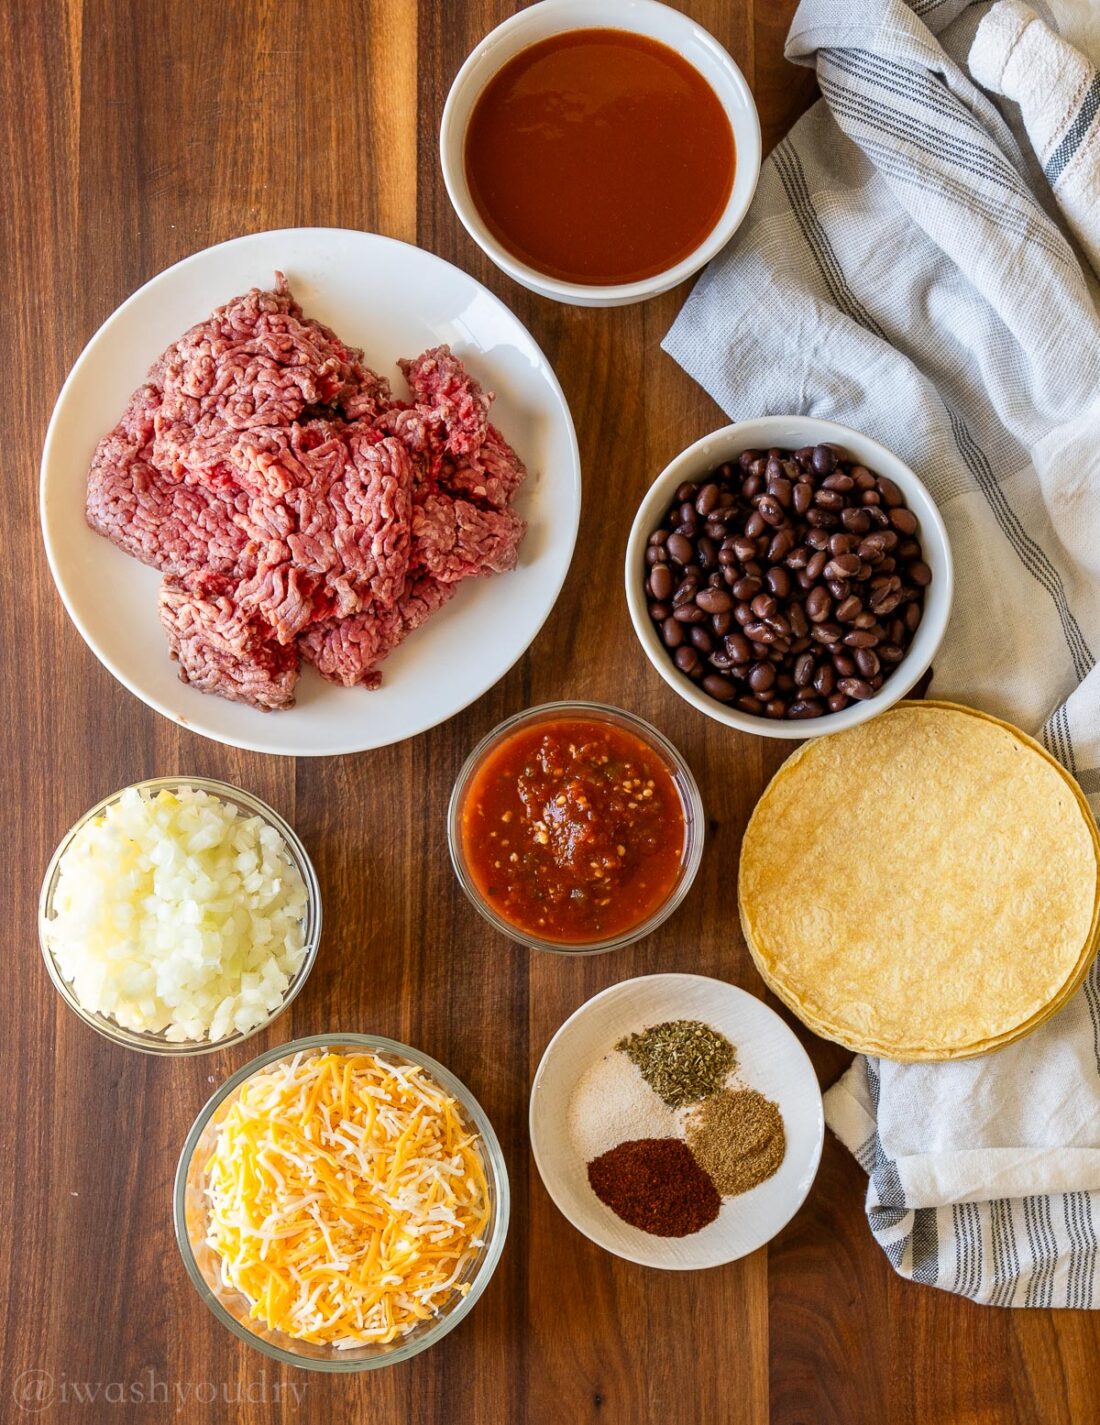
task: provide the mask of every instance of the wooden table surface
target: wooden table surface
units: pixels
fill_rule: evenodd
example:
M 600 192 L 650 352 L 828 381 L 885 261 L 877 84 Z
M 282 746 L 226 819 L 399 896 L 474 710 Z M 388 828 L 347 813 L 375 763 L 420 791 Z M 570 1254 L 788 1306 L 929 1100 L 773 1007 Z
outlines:
M 307 1421 L 325 1425 L 542 1425 L 562 1421 L 917 1425 L 1094 1420 L 1100 1334 L 1092 1314 L 984 1309 L 895 1277 L 864 1223 L 862 1172 L 831 1138 L 810 1201 L 768 1249 L 702 1276 L 649 1272 L 604 1254 L 564 1222 L 544 1191 L 528 1153 L 526 1115 L 529 1081 L 552 1031 L 589 995 L 623 978 L 655 971 L 698 970 L 760 991 L 737 925 L 733 876 L 742 828 L 784 745 L 725 732 L 677 700 L 645 662 L 629 626 L 618 575 L 629 523 L 646 485 L 672 455 L 724 418 L 658 347 L 687 290 L 632 308 L 592 312 L 543 302 L 503 278 L 465 235 L 446 200 L 434 146 L 444 95 L 466 52 L 514 7 L 503 0 L 2 0 L 0 7 L 0 345 L 8 372 L 3 421 L 3 634 L 4 899 L 12 924 L 3 997 L 0 1296 L 7 1304 L 0 1420 L 66 1420 Z M 417 243 L 470 271 L 512 306 L 550 357 L 572 406 L 584 461 L 584 511 L 576 558 L 561 600 L 530 652 L 499 685 L 453 722 L 402 745 L 360 756 L 296 762 L 227 750 L 183 731 L 127 695 L 85 647 L 54 593 L 38 535 L 38 454 L 56 391 L 84 343 L 123 298 L 163 267 L 202 247 L 251 230 L 312 224 L 369 229 Z M 233 1340 L 209 1315 L 186 1278 L 172 1235 L 169 1192 L 182 1139 L 213 1086 L 264 1047 L 331 1028 L 379 1032 L 422 1046 L 469 1083 L 496 1125 L 512 1174 L 513 1218 L 504 1258 L 473 1316 L 435 1349 L 400 1367 L 340 1379 L 286 1370 Z M 219 776 L 254 790 L 293 822 L 315 858 L 327 914 L 319 961 L 304 993 L 270 1031 L 235 1052 L 168 1063 L 115 1048 L 82 1026 L 53 993 L 36 946 L 35 907 L 44 864 L 63 831 L 95 800 L 134 779 L 175 772 Z M 450 785 L 470 744 L 508 713 L 562 695 L 612 701 L 655 721 L 684 751 L 704 791 L 711 836 L 698 882 L 678 914 L 644 944 L 593 960 L 531 954 L 490 934 L 462 897 L 448 863 L 443 819 Z M 769 149 L 814 96 L 812 78 L 781 59 L 793 0 L 693 0 L 685 4 L 733 53 L 754 88 Z M 844 1054 L 803 1034 L 825 1085 L 844 1067 Z

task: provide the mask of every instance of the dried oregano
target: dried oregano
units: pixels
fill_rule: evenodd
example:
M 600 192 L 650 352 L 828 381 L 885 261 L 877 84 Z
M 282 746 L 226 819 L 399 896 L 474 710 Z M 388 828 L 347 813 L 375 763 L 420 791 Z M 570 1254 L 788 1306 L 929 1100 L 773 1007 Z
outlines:
M 736 1051 L 728 1039 L 710 1026 L 696 1020 L 678 1020 L 664 1022 L 623 1038 L 616 1046 L 635 1063 L 650 1086 L 671 1107 L 678 1108 L 697 1101 L 716 1091 L 736 1064 Z

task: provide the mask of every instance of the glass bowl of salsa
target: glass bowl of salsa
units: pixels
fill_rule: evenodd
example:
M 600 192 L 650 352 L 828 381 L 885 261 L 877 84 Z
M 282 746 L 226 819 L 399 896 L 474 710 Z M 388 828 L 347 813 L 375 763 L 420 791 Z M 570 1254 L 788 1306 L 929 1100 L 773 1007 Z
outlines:
M 696 780 L 676 748 L 647 722 L 625 711 L 594 703 L 560 702 L 534 707 L 501 723 L 474 748 L 459 774 L 450 801 L 448 827 L 450 854 L 458 880 L 472 903 L 497 931 L 530 947 L 578 955 L 623 947 L 648 935 L 674 911 L 689 891 L 702 857 L 705 815 Z

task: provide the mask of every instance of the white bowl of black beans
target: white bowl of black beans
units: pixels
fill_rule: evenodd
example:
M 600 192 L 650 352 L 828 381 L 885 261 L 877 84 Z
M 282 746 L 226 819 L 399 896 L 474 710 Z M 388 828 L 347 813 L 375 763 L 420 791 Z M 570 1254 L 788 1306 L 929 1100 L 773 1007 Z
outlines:
M 953 566 L 947 534 L 936 504 L 917 475 L 887 448 L 848 427 L 807 416 L 770 416 L 729 425 L 695 442 L 662 471 L 641 503 L 630 534 L 626 560 L 627 601 L 634 628 L 651 664 L 677 693 L 707 716 L 742 731 L 791 740 L 841 731 L 867 721 L 907 695 L 929 669 L 947 627 L 953 594 Z

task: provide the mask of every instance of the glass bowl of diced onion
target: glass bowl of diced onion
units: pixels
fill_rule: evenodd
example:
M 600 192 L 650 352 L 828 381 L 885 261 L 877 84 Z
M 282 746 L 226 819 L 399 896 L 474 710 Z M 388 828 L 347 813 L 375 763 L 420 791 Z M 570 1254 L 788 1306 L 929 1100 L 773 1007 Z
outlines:
M 382 1036 L 331 1033 L 303 1038 L 271 1049 L 241 1068 L 216 1091 L 197 1117 L 181 1152 L 174 1188 L 174 1230 L 188 1275 L 208 1309 L 233 1335 L 279 1362 L 322 1372 L 352 1373 L 400 1363 L 434 1345 L 470 1313 L 497 1267 L 507 1234 L 510 1198 L 506 1164 L 492 1124 L 468 1088 L 442 1065 L 423 1052 Z M 364 1125 L 354 1093 L 349 1111 L 346 1069 L 341 1079 L 340 1063 L 387 1067 L 425 1095 L 430 1135 L 433 1104 L 444 1104 L 460 1143 L 482 1168 L 476 1182 L 465 1164 L 425 1163 L 416 1155 L 430 1151 L 409 1136 L 401 1119 L 377 1128 L 388 1095 L 379 1087 L 376 1113 Z M 462 1249 L 433 1248 L 433 1225 L 443 1218 L 445 1240 L 459 1210 L 436 1184 L 456 1171 L 476 1212 Z M 399 1207 L 389 1236 L 376 1224 L 363 1227 L 363 1242 L 349 1243 L 349 1227 L 386 1201 Z M 312 1065 L 335 1062 L 324 1094 L 307 1078 Z M 378 1140 L 387 1134 L 408 1159 L 395 1168 Z M 362 1316 L 377 1282 L 391 1285 L 384 1304 Z M 330 1162 L 336 1182 L 318 1183 L 315 1165 Z M 322 1307 L 335 1302 L 340 1321 L 337 1331 Z M 272 1324 L 273 1317 L 302 1327 L 293 1334 Z M 425 1290 L 434 1251 L 443 1258 Z M 275 1303 L 281 1313 L 266 1294 L 265 1276 L 274 1279 Z M 339 1280 L 345 1271 L 359 1274 L 358 1286 Z M 312 1333 L 341 1337 L 336 1343 L 308 1339 Z M 342 1094 L 345 1119 L 331 1123 Z M 316 1213 L 316 1233 L 302 1213 Z M 366 1340 L 359 1345 L 352 1337 L 359 1327 Z M 317 1115 L 316 1127 L 298 1115 Z
M 49 976 L 63 1000 L 85 1023 L 116 1044 L 154 1054 L 180 1057 L 233 1047 L 265 1029 L 299 994 L 316 960 L 322 924 L 320 888 L 307 851 L 289 824 L 262 800 L 225 782 L 201 777 L 173 776 L 143 780 L 104 798 L 81 817 L 60 842 L 45 872 L 39 903 L 39 941 Z M 158 943 L 154 954 L 140 953 L 137 926 L 147 933 L 154 925 Z M 239 983 L 216 1004 L 211 988 L 239 974 Z M 148 896 L 156 875 L 156 896 Z

